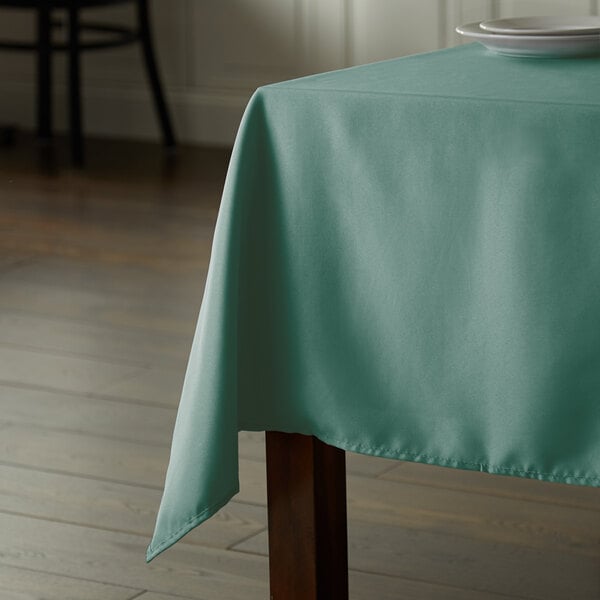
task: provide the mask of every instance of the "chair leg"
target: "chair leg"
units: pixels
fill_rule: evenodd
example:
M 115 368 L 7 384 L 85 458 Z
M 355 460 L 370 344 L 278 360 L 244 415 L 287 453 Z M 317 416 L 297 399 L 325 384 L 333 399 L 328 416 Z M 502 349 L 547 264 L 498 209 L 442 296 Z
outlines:
M 79 9 L 76 2 L 69 3 L 68 12 L 68 38 L 69 101 L 70 140 L 72 160 L 73 164 L 78 167 L 83 166 L 84 158 L 84 153 L 82 131 L 81 83 L 80 68 L 80 34 Z
M 37 84 L 38 88 L 37 99 L 37 134 L 39 139 L 46 140 L 52 138 L 52 59 L 51 36 L 51 10 L 48 3 L 42 2 L 37 11 Z
M 138 21 L 139 35 L 143 53 L 148 78 L 152 89 L 155 107 L 161 127 L 165 147 L 174 147 L 176 143 L 174 134 L 166 102 L 163 93 L 153 47 L 151 27 L 147 0 L 137 0 Z

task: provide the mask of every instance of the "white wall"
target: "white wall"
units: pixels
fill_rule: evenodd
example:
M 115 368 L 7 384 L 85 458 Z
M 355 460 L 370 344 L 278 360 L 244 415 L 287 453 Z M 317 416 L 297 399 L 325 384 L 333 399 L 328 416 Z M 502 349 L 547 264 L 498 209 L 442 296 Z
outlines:
M 242 111 L 252 91 L 261 84 L 326 70 L 454 45 L 460 42 L 453 28 L 460 23 L 493 17 L 532 14 L 598 14 L 600 0 L 152 0 L 157 46 L 170 105 L 175 118 L 179 138 L 188 142 L 226 144 L 232 142 Z M 157 129 L 137 47 L 130 47 L 88 54 L 84 60 L 85 80 L 84 89 L 86 130 L 94 134 L 156 139 Z M 0 123 L 15 123 L 31 129 L 34 115 L 33 56 L 4 53 L 0 54 Z M 0 14 L 0 36 L 27 38 L 33 34 L 33 20 L 29 12 L 1 9 Z M 64 59 L 56 59 L 55 117 L 59 128 L 65 123 Z M 131 8 L 125 7 L 88 11 L 89 18 L 120 22 L 131 22 Z

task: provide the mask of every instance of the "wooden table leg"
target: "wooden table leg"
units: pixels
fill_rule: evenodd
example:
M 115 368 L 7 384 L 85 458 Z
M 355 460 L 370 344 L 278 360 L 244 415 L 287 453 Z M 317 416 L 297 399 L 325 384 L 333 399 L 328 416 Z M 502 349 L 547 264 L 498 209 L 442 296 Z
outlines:
M 266 432 L 269 543 L 270 585 L 272 600 L 348 600 L 348 576 L 345 452 L 323 443 L 314 437 L 276 432 Z

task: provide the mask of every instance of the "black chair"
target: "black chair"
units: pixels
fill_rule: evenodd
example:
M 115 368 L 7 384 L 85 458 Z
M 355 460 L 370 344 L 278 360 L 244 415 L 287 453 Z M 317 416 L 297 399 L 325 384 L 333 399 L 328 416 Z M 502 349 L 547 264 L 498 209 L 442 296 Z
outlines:
M 37 134 L 40 139 L 50 139 L 52 135 L 52 55 L 55 50 L 68 52 L 69 90 L 69 122 L 71 150 L 73 163 L 79 167 L 83 164 L 84 154 L 80 81 L 81 63 L 81 51 L 100 50 L 139 42 L 143 50 L 144 59 L 165 146 L 171 148 L 175 146 L 175 137 L 161 85 L 153 47 L 148 6 L 148 0 L 0 0 L 0 7 L 6 7 L 35 10 L 37 14 L 37 40 L 34 44 L 11 41 L 0 41 L 0 49 L 15 51 L 35 51 L 37 55 Z M 82 21 L 80 17 L 81 10 L 85 8 L 120 4 L 135 3 L 138 24 L 134 27 L 127 27 Z M 52 38 L 52 28 L 62 27 L 63 23 L 54 19 L 57 9 L 66 11 L 67 43 L 55 43 Z M 86 31 L 102 34 L 101 39 L 87 42 L 82 40 L 82 33 Z

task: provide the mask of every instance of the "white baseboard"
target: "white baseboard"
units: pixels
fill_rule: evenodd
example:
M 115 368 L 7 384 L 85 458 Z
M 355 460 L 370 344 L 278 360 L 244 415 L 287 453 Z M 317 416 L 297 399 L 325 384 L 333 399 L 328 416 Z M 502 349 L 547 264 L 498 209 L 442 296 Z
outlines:
M 168 91 L 168 103 L 175 127 L 178 141 L 195 144 L 225 146 L 232 145 L 244 109 L 251 93 L 220 91 L 212 93 L 186 90 L 179 92 Z M 84 89 L 83 108 L 85 132 L 98 137 L 156 140 L 160 138 L 158 122 L 155 115 L 149 89 L 100 88 L 88 86 Z M 35 88 L 32 84 L 15 82 L 1 82 L 0 87 L 0 124 L 13 124 L 26 129 L 33 129 L 35 125 Z M 55 131 L 65 131 L 67 119 L 67 101 L 65 88 L 57 86 L 54 96 Z

